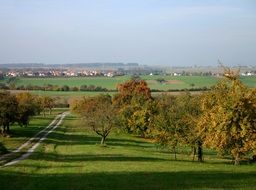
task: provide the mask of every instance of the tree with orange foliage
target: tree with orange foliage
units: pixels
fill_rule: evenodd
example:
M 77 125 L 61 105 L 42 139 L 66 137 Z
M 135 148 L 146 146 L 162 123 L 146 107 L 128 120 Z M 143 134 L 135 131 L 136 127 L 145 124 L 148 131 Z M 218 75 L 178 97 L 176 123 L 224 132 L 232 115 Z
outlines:
M 136 99 L 138 101 L 141 103 L 143 103 L 148 100 L 152 99 L 150 88 L 147 85 L 146 81 L 138 79 L 132 79 L 122 84 L 117 85 L 118 93 L 114 98 L 114 102 L 119 105 L 127 105 L 131 104 L 132 100 Z
M 144 80 L 136 79 L 132 79 L 122 84 L 118 85 L 118 94 L 114 98 L 114 103 L 119 109 L 119 121 L 122 126 L 126 132 L 134 133 L 138 135 L 145 136 L 149 133 L 150 125 L 152 120 L 150 119 L 153 113 L 152 105 L 153 103 L 150 89 L 147 84 Z

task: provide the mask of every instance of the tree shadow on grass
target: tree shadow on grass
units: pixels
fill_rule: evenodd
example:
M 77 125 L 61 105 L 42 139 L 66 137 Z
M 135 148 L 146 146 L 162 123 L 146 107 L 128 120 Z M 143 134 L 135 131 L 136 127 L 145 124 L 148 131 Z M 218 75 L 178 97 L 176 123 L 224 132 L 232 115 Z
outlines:
M 133 162 L 131 161 L 140 162 L 152 162 L 167 161 L 171 161 L 168 159 L 159 158 L 153 157 L 133 156 L 127 156 L 120 154 L 83 154 L 67 155 L 51 153 L 35 153 L 29 158 L 31 159 L 48 161 L 55 162 L 71 162 L 73 163 L 78 162 L 76 163 L 85 162 L 95 162 L 100 161 L 119 162 Z
M 10 133 L 11 138 L 30 138 L 37 134 L 37 133 L 47 127 L 43 125 L 36 125 L 38 126 L 32 125 L 34 126 L 30 126 L 24 127 L 26 126 L 20 127 L 22 126 L 16 126 L 13 130 L 11 126 Z
M 39 174 L 33 173 L 33 174 L 21 172 L 15 172 L 1 171 L 0 178 L 1 189 L 5 190 L 20 189 L 32 190 L 33 189 L 41 190 L 45 189 L 49 190 L 50 189 L 60 190 L 79 189 L 93 190 L 102 189 L 106 190 L 110 189 L 113 190 L 117 189 L 128 190 L 130 189 L 135 190 L 148 190 L 155 189 L 159 190 L 172 189 L 185 189 L 183 190 L 201 189 L 255 189 L 256 185 L 256 172 L 236 173 L 217 171 L 190 171 L 168 172 L 112 172 L 90 173 L 79 172 L 71 173 L 58 173 L 57 171 L 53 174 Z
M 0 157 L 3 153 L 4 154 L 8 153 L 8 151 L 6 147 L 4 146 L 2 142 L 0 142 Z
M 56 132 L 52 132 L 51 134 L 44 142 L 49 144 L 64 145 L 92 145 L 99 144 L 101 139 L 101 137 L 94 136 L 90 135 L 70 134 L 65 133 L 61 133 L 57 131 Z M 109 137 L 106 142 L 107 146 L 114 146 L 131 147 L 135 147 L 146 148 L 153 147 L 154 145 L 150 143 L 135 140 L 127 139 L 118 139 Z

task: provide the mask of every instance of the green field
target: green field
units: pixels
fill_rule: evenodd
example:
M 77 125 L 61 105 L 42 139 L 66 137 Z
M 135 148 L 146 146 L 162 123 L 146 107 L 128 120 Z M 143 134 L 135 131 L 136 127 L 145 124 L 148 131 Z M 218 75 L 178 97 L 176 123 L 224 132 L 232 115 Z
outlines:
M 215 156 L 215 152 L 209 150 L 205 152 L 204 163 L 199 163 L 191 161 L 191 157 L 187 155 L 187 149 L 180 149 L 178 156 L 178 162 L 173 160 L 174 156 L 169 151 L 161 149 L 148 140 L 123 134 L 117 131 L 113 132 L 107 141 L 107 146 L 103 147 L 99 145 L 100 138 L 96 136 L 85 128 L 74 116 L 68 116 L 62 126 L 50 134 L 49 138 L 28 158 L 15 165 L 3 168 L 0 168 L 0 183 L 1 190 L 24 189 L 28 190 L 53 189 L 67 190 L 72 189 L 145 189 L 215 189 L 255 189 L 256 185 L 256 164 L 244 164 L 237 166 L 233 166 L 228 159 L 221 159 Z
M 76 77 L 64 78 L 66 77 L 58 78 L 60 77 L 52 78 L 19 78 L 16 83 L 17 86 L 22 85 L 27 85 L 29 84 L 34 85 L 43 86 L 48 84 L 61 86 L 66 85 L 72 87 L 76 86 L 79 87 L 82 85 L 92 85 L 104 87 L 108 89 L 116 89 L 116 85 L 122 83 L 130 78 L 127 76 L 123 76 L 125 77 L 117 77 L 113 78 L 103 77 Z
M 42 86 L 49 84 L 61 86 L 66 85 L 72 87 L 76 86 L 79 87 L 82 85 L 91 85 L 100 86 L 111 90 L 115 90 L 118 84 L 122 83 L 131 78 L 131 76 L 123 76 L 119 77 L 110 78 L 106 77 L 83 77 L 61 78 L 18 78 L 17 83 L 16 81 L 16 86 L 23 85 L 30 85 L 28 84 Z M 146 80 L 150 88 L 153 89 L 164 90 L 175 89 L 196 88 L 209 87 L 217 83 L 220 78 L 213 77 L 207 76 L 163 76 L 155 75 L 153 76 L 141 76 L 142 79 Z M 242 77 L 241 80 L 247 85 L 251 87 L 256 87 L 256 76 L 251 77 Z M 166 82 L 160 83 L 155 80 L 160 78 L 166 80 Z

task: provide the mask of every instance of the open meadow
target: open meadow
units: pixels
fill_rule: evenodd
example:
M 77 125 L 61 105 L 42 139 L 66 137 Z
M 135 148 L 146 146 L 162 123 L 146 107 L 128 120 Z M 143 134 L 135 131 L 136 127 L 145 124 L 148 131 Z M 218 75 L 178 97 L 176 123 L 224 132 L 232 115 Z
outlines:
M 246 189 L 250 190 L 256 188 L 256 165 L 247 163 L 237 166 L 232 165 L 230 158 L 218 158 L 212 150 L 205 151 L 203 164 L 192 160 L 192 158 L 189 154 L 189 149 L 184 148 L 180 148 L 177 161 L 174 160 L 174 155 L 170 153 L 167 149 L 161 149 L 149 140 L 124 134 L 120 130 L 115 130 L 107 140 L 107 146 L 99 146 L 100 139 L 82 125 L 81 121 L 73 115 L 68 115 L 63 124 L 54 131 L 48 137 L 36 150 L 31 156 L 15 165 L 0 168 L 0 179 L 1 189 L 24 189 L 28 190 L 59 189 L 63 190 L 68 189 L 155 189 Z M 31 135 L 27 133 L 19 133 L 19 128 L 13 127 L 13 132 L 16 136 L 7 140 L 4 139 L 4 144 L 8 149 L 12 149 L 14 145 L 13 141 L 20 143 L 18 139 L 24 140 L 24 136 Z M 45 119 L 38 121 L 39 117 L 32 121 L 41 127 L 47 125 Z M 32 124 L 28 129 L 34 129 Z M 0 137 L 2 142 L 4 137 Z
M 17 78 L 17 81 L 15 83 L 16 86 L 24 85 L 24 86 L 28 85 L 32 85 L 43 86 L 50 84 L 52 85 L 56 85 L 60 86 L 67 85 L 71 87 L 79 87 L 82 85 L 87 85 L 87 86 L 91 85 L 98 86 L 111 90 L 115 90 L 118 84 L 120 84 L 130 79 L 132 76 L 120 76 L 111 78 L 107 77 L 85 77 L 55 78 Z M 205 87 L 209 88 L 218 82 L 220 78 L 209 76 L 165 76 L 155 75 L 151 76 L 147 75 L 143 75 L 145 76 L 140 76 L 140 78 L 146 81 L 151 89 L 161 90 L 165 91 L 170 90 L 177 90 L 193 88 L 201 88 Z M 256 87 L 256 76 L 246 77 L 241 77 L 241 81 L 250 87 Z M 161 82 L 159 82 L 161 78 Z

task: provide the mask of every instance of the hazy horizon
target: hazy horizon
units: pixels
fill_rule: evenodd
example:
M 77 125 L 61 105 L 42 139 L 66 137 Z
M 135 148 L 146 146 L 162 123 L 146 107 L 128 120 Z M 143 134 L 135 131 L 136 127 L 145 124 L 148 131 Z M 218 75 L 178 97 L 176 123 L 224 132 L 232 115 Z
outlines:
M 256 65 L 256 2 L 252 0 L 227 0 L 219 1 L 199 0 L 193 1 L 185 0 L 181 1 L 159 0 L 96 0 L 92 1 L 86 0 L 76 0 L 72 1 L 64 0 L 0 0 L 0 64 L 11 63 L 37 63 L 54 64 L 106 62 L 138 63 L 142 65 L 157 66 L 217 66 L 220 59 L 225 65 L 231 66 Z

